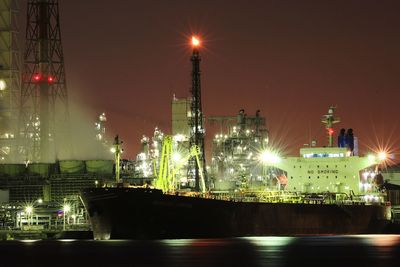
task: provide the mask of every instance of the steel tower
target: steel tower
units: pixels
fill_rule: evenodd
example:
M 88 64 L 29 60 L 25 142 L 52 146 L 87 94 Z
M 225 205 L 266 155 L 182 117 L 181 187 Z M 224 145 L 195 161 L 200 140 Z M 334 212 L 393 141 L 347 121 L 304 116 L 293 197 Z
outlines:
M 15 151 L 16 147 L 16 139 L 18 127 L 18 111 L 21 83 L 21 75 L 20 71 L 21 67 L 21 62 L 19 44 L 18 38 L 19 34 L 18 19 L 18 0 L 0 0 L 0 162 L 6 161 L 9 162 L 13 160 L 11 153 Z
M 201 100 L 200 60 L 201 61 L 199 50 L 200 42 L 196 37 L 192 37 L 192 44 L 193 50 L 191 58 L 192 66 L 192 85 L 191 92 L 192 96 L 191 107 L 191 111 L 189 123 L 190 128 L 189 149 L 195 146 L 199 147 L 199 162 L 193 157 L 189 160 L 188 169 L 188 178 L 195 178 L 195 191 L 200 191 L 200 179 L 201 175 L 200 172 L 202 172 L 207 181 L 205 160 L 204 137 L 205 133 L 203 125 L 203 116 Z
M 52 162 L 62 153 L 67 153 L 69 134 L 68 136 L 69 124 L 68 101 L 64 64 L 64 60 L 61 37 L 58 0 L 29 0 L 27 10 L 26 47 L 24 58 L 24 71 L 22 79 L 20 129 L 19 128 L 23 140 L 21 148 L 24 155 L 24 160 L 28 160 L 32 162 Z

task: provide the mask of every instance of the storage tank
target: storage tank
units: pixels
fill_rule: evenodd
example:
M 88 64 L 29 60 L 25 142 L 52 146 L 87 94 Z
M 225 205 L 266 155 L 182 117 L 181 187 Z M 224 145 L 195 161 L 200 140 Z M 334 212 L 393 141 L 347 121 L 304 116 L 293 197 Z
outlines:
M 0 203 L 8 203 L 9 201 L 9 190 L 7 189 L 0 189 Z
M 0 175 L 5 175 L 13 177 L 21 175 L 25 172 L 26 168 L 25 164 L 0 164 Z
M 85 162 L 81 160 L 61 160 L 60 162 L 59 160 L 59 165 L 61 174 L 75 174 L 84 173 L 85 171 Z
M 113 173 L 114 160 L 86 160 L 85 162 L 86 166 L 86 170 L 88 173 L 105 174 L 112 175 Z
M 28 172 L 31 174 L 36 174 L 41 176 L 42 177 L 48 177 L 50 172 L 50 168 L 51 164 L 49 163 L 32 163 L 28 165 Z

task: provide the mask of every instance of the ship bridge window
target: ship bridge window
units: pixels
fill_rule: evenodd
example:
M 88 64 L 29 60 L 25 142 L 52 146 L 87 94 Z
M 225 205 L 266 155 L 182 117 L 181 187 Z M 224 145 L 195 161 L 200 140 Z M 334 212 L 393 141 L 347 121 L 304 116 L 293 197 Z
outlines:
M 306 158 L 316 158 L 327 157 L 332 158 L 343 157 L 346 155 L 343 153 L 310 153 L 306 154 L 303 154 L 303 157 Z

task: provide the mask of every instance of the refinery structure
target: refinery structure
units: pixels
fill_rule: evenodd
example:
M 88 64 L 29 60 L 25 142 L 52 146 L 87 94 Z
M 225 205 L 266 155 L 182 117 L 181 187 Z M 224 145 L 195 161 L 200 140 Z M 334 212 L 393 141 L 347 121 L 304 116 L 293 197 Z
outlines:
M 0 159 L 3 162 L 10 159 L 11 150 L 16 149 L 16 143 L 18 128 L 18 107 L 21 91 L 21 69 L 22 65 L 20 45 L 18 40 L 19 36 L 18 18 L 18 8 L 17 1 L 12 1 L 2 0 L 0 3 L 0 16 L 1 21 L 0 44 L 1 53 L 0 56 L 0 100 L 1 107 L 0 112 Z
M 72 143 L 68 99 L 68 93 L 61 36 L 59 5 L 57 0 L 31 0 L 23 1 L 26 6 L 26 14 L 20 14 L 20 0 L 0 0 L 0 176 L 1 228 L 23 230 L 46 230 L 51 233 L 60 229 L 88 228 L 85 212 L 79 198 L 79 193 L 82 188 L 94 186 L 101 180 L 114 179 L 114 161 L 109 149 L 113 145 L 108 143 L 105 133 L 106 114 L 101 113 L 93 128 L 93 139 L 96 145 L 95 153 L 109 157 L 101 157 L 83 158 L 77 154 Z M 21 16 L 26 16 L 25 43 L 21 45 L 21 29 L 19 23 Z
M 328 135 L 328 145 L 322 148 L 310 147 L 302 148 L 298 157 L 281 158 L 270 146 L 266 118 L 258 108 L 249 112 L 242 109 L 231 116 L 211 116 L 205 119 L 201 99 L 201 40 L 194 36 L 191 41 L 192 53 L 190 60 L 192 66 L 190 91 L 186 97 L 178 98 L 174 95 L 171 101 L 171 133 L 166 133 L 156 126 L 152 135 L 140 138 L 141 149 L 133 161 L 122 157 L 123 142 L 117 135 L 112 142 L 107 139 L 106 127 L 107 119 L 105 113 L 101 113 L 94 124 L 94 137 L 97 155 L 109 155 L 97 158 L 83 158 L 75 153 L 71 136 L 67 83 L 61 37 L 61 30 L 58 0 L 27 0 L 27 14 L 25 50 L 18 41 L 20 29 L 18 23 L 19 9 L 17 0 L 0 0 L 0 198 L 2 219 L 0 226 L 21 229 L 60 229 L 64 230 L 88 227 L 87 215 L 79 198 L 81 190 L 92 187 L 113 186 L 117 184 L 128 184 L 147 187 L 155 187 L 167 192 L 179 191 L 223 194 L 239 194 L 243 192 L 256 192 L 264 197 L 273 197 L 287 190 L 310 194 L 324 192 L 331 192 L 347 195 L 366 193 L 380 200 L 383 196 L 375 182 L 380 161 L 378 157 L 366 157 L 364 162 L 358 159 L 355 139 L 344 141 L 344 131 L 336 147 L 333 134 L 333 125 L 339 121 L 334 114 L 334 107 L 330 107 L 328 114 L 321 118 Z M 220 131 L 213 133 L 211 155 L 205 155 L 205 140 L 207 123 L 217 125 Z M 207 164 L 206 156 L 212 160 Z M 365 178 L 359 180 L 359 175 Z

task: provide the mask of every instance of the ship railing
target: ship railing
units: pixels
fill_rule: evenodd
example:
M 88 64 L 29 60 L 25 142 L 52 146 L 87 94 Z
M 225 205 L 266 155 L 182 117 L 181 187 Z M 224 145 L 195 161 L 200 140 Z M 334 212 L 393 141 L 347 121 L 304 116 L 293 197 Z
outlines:
M 297 203 L 301 201 L 301 197 L 296 192 L 278 191 L 252 191 L 254 192 L 249 192 L 238 194 L 232 195 L 231 197 L 233 201 L 259 202 L 276 203 Z
M 345 205 L 387 205 L 385 200 L 382 196 L 378 196 L 372 200 L 367 199 L 366 200 L 365 195 L 353 195 L 347 196 L 347 195 L 343 193 L 341 197 L 336 197 L 334 204 Z M 345 195 L 344 197 L 342 196 Z
M 339 194 L 327 192 L 321 193 L 307 193 L 291 191 L 276 190 L 278 191 L 249 191 L 239 192 L 219 191 L 215 191 L 206 193 L 194 192 L 174 192 L 174 194 L 185 196 L 200 197 L 211 199 L 238 202 L 254 202 L 277 203 L 291 203 L 314 204 L 323 204 L 346 205 L 358 205 L 379 204 L 377 203 L 368 203 L 360 196 L 349 196 L 344 193 Z

